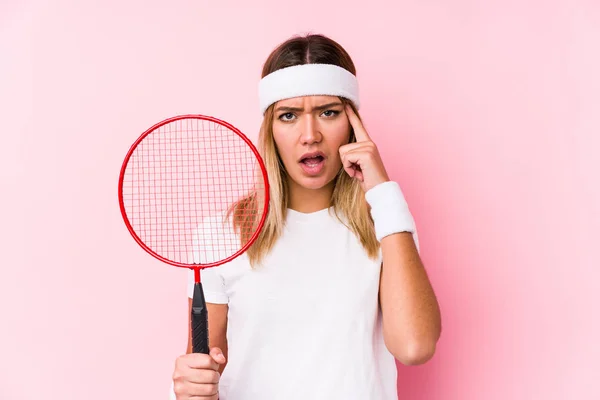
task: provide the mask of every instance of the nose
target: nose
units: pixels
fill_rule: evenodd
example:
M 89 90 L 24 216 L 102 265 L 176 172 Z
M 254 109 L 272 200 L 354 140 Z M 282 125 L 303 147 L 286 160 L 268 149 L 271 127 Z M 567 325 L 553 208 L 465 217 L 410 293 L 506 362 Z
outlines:
M 302 144 L 307 145 L 320 142 L 322 136 L 319 129 L 319 125 L 315 118 L 310 114 L 304 116 L 303 121 L 300 127 L 301 131 L 300 139 Z

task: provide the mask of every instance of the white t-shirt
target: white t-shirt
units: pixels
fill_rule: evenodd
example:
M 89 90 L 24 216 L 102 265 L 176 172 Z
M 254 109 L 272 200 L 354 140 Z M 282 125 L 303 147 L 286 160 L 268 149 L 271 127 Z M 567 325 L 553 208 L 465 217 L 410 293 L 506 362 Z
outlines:
M 201 275 L 206 301 L 210 303 L 228 304 L 228 363 L 219 382 L 220 400 L 397 400 L 397 373 L 395 360 L 384 345 L 378 297 L 382 257 L 370 260 L 354 234 L 326 209 L 306 214 L 289 209 L 284 232 L 264 261 L 263 266 L 252 270 L 245 254 L 221 266 L 203 270 Z M 194 279 L 190 270 L 187 294 L 192 298 Z

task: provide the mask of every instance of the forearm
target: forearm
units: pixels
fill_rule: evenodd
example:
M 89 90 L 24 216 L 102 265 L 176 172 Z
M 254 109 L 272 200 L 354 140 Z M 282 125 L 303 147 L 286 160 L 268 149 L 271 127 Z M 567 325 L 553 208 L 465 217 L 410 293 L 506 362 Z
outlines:
M 391 353 L 402 363 L 408 365 L 424 363 L 432 357 L 435 351 L 436 344 L 441 332 L 441 317 L 438 303 L 411 233 L 403 232 L 384 237 L 381 241 L 383 260 L 380 285 L 380 303 L 383 315 L 383 326 L 385 342 Z

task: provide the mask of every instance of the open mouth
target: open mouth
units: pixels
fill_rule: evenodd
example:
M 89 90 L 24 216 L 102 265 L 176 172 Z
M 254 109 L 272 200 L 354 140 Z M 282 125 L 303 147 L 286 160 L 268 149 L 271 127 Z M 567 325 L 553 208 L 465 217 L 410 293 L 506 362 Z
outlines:
M 314 152 L 312 153 L 307 153 L 302 156 L 299 161 L 301 167 L 306 174 L 310 176 L 318 175 L 322 170 L 324 165 L 325 159 L 325 155 L 321 152 Z
M 302 163 L 308 166 L 315 166 L 322 162 L 324 159 L 324 157 L 320 155 L 316 155 L 318 156 L 310 157 L 306 157 L 302 159 L 301 158 L 301 163 Z

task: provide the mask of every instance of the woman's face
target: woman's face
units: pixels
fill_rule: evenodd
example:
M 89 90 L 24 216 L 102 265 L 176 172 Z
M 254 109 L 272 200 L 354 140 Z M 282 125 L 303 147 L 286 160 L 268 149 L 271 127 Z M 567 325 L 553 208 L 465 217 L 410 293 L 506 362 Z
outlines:
M 335 177 L 342 166 L 338 149 L 349 141 L 351 126 L 344 110 L 344 103 L 336 96 L 304 96 L 278 101 L 274 106 L 273 134 L 274 140 L 284 165 L 290 178 L 299 186 L 309 189 L 319 189 L 330 183 Z

